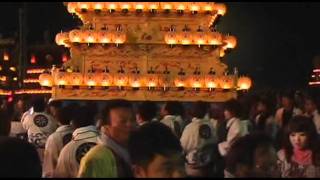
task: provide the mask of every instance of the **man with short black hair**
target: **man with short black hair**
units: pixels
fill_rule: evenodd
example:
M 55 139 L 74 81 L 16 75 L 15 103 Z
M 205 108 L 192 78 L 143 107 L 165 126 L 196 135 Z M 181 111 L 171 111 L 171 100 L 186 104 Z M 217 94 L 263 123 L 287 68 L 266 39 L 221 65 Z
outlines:
M 150 122 L 156 117 L 157 111 L 157 105 L 153 102 L 149 101 L 145 101 L 138 105 L 136 116 L 136 118 L 137 124 L 141 126 L 142 125 L 146 123 Z
M 58 127 L 54 133 L 50 135 L 46 143 L 44 156 L 43 171 L 43 177 L 53 177 L 53 175 L 57 162 L 60 152 L 65 145 L 71 141 L 72 137 L 72 133 L 74 129 L 70 124 L 70 122 L 73 118 L 74 109 L 78 107 L 73 104 L 71 104 L 67 106 L 56 110 L 56 118 L 58 121 L 60 126 Z
M 212 164 L 214 160 L 212 155 L 213 150 L 208 150 L 213 148 L 217 141 L 215 129 L 215 121 L 206 117 L 207 112 L 208 108 L 208 103 L 199 101 L 201 102 L 196 102 L 192 104 L 191 114 L 193 118 L 191 123 L 187 125 L 183 132 L 182 136 L 180 140 L 187 160 L 186 165 L 186 171 L 189 176 L 198 177 L 208 177 L 213 170 Z
M 100 133 L 99 132 L 94 124 L 95 122 L 94 117 L 95 115 L 91 108 L 87 106 L 81 106 L 73 113 L 72 124 L 75 129 L 72 135 L 72 140 L 67 144 L 63 147 L 60 153 L 55 171 L 53 177 L 61 177 L 72 178 L 76 177 L 78 172 L 81 160 L 86 153 L 93 147 L 97 144 L 97 141 Z
M 182 148 L 179 140 L 168 127 L 158 122 L 150 122 L 140 127 L 137 131 L 132 133 L 129 139 L 129 146 L 128 146 L 132 164 L 133 171 L 136 178 L 172 178 L 185 177 L 184 160 L 182 153 Z
M 102 131 L 98 141 L 98 145 L 93 148 L 85 155 L 81 161 L 78 177 L 90 177 L 88 178 L 96 177 L 100 178 L 101 177 L 105 178 L 110 177 L 132 177 L 132 173 L 130 165 L 131 163 L 128 151 L 127 149 L 129 136 L 131 132 L 136 128 L 135 120 L 132 105 L 131 103 L 125 100 L 113 100 L 108 103 L 103 114 L 104 115 Z
M 33 109 L 33 113 L 27 113 L 24 118 L 23 116 L 21 120 L 21 121 L 23 128 L 27 130 L 28 137 L 28 141 L 36 146 L 37 150 L 38 150 L 41 161 L 43 160 L 43 155 L 46 141 L 50 134 L 51 134 L 57 129 L 58 125 L 58 124 L 54 119 L 54 118 L 45 112 L 45 109 L 46 105 L 43 98 L 35 98 L 33 101 L 32 105 Z
M 175 133 L 178 138 L 180 138 L 183 130 L 186 124 L 182 118 L 183 117 L 184 109 L 183 105 L 180 102 L 176 101 L 170 101 L 165 103 L 161 110 L 161 115 L 162 113 L 163 118 L 160 122 L 165 124 L 166 125 Z

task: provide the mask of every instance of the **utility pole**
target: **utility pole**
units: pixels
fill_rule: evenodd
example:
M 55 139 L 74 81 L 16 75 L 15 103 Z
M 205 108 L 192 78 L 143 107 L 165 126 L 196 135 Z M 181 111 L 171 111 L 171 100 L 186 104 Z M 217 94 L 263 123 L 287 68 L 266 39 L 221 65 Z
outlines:
M 24 1 L 22 8 L 19 9 L 19 64 L 19 74 L 18 78 L 19 82 L 18 81 L 19 88 L 23 88 L 23 80 L 25 77 L 26 69 L 25 71 L 27 61 L 26 57 L 27 57 L 26 45 L 27 35 L 27 26 L 26 22 L 27 18 L 27 11 L 26 4 Z

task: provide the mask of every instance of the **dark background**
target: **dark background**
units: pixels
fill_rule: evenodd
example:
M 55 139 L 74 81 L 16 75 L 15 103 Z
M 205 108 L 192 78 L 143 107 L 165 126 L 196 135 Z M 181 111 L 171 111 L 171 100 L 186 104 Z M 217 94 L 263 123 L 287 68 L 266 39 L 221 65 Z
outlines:
M 238 47 L 226 55 L 223 60 L 229 65 L 230 71 L 234 67 L 238 67 L 240 74 L 248 75 L 253 78 L 255 88 L 263 88 L 267 87 L 280 88 L 297 88 L 306 87 L 313 67 L 312 62 L 314 57 L 320 54 L 320 28 L 319 24 L 320 12 L 320 3 L 299 3 L 295 2 L 289 3 L 263 2 L 265 3 L 251 2 L 227 2 L 227 14 L 223 17 L 217 27 L 218 32 L 234 34 L 238 39 Z M 76 20 L 67 11 L 62 2 L 38 2 L 36 3 L 26 3 L 28 11 L 28 43 L 40 43 L 43 39 L 44 31 L 48 31 L 51 41 L 54 42 L 55 34 L 62 30 L 68 30 L 77 26 Z M 2 2 L 0 5 L 0 32 L 3 37 L 15 36 L 19 26 L 18 8 L 22 6 L 23 2 L 9 3 Z

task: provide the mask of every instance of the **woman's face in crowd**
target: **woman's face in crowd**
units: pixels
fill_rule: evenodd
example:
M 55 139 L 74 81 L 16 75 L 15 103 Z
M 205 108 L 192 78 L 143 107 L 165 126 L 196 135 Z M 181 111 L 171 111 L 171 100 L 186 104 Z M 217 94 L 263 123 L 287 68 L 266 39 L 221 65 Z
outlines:
M 310 114 L 313 113 L 314 110 L 316 110 L 316 107 L 314 103 L 310 100 L 306 100 L 304 106 L 306 112 Z
M 289 137 L 291 144 L 294 147 L 292 148 L 299 149 L 303 149 L 307 148 L 308 142 L 308 138 L 306 133 L 304 132 L 294 132 L 290 134 Z

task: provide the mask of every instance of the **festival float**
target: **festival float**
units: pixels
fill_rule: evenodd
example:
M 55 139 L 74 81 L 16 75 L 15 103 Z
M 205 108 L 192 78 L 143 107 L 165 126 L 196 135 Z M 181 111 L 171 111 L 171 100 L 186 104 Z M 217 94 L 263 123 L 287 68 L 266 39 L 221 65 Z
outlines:
M 237 97 L 237 91 L 248 90 L 252 83 L 250 78 L 245 76 L 239 76 L 237 68 L 229 75 L 227 66 L 223 61 L 223 57 L 229 52 L 236 47 L 237 43 L 236 37 L 217 32 L 215 28 L 215 22 L 226 13 L 226 6 L 220 3 L 206 2 L 66 2 L 65 5 L 69 13 L 79 18 L 83 24 L 80 28 L 58 33 L 55 40 L 57 44 L 69 48 L 70 52 L 70 60 L 66 62 L 60 67 L 53 67 L 39 76 L 39 84 L 44 87 L 52 87 L 52 99 L 59 100 L 100 100 L 123 99 L 134 101 L 142 101 L 146 100 L 155 101 L 195 101 L 220 102 Z

